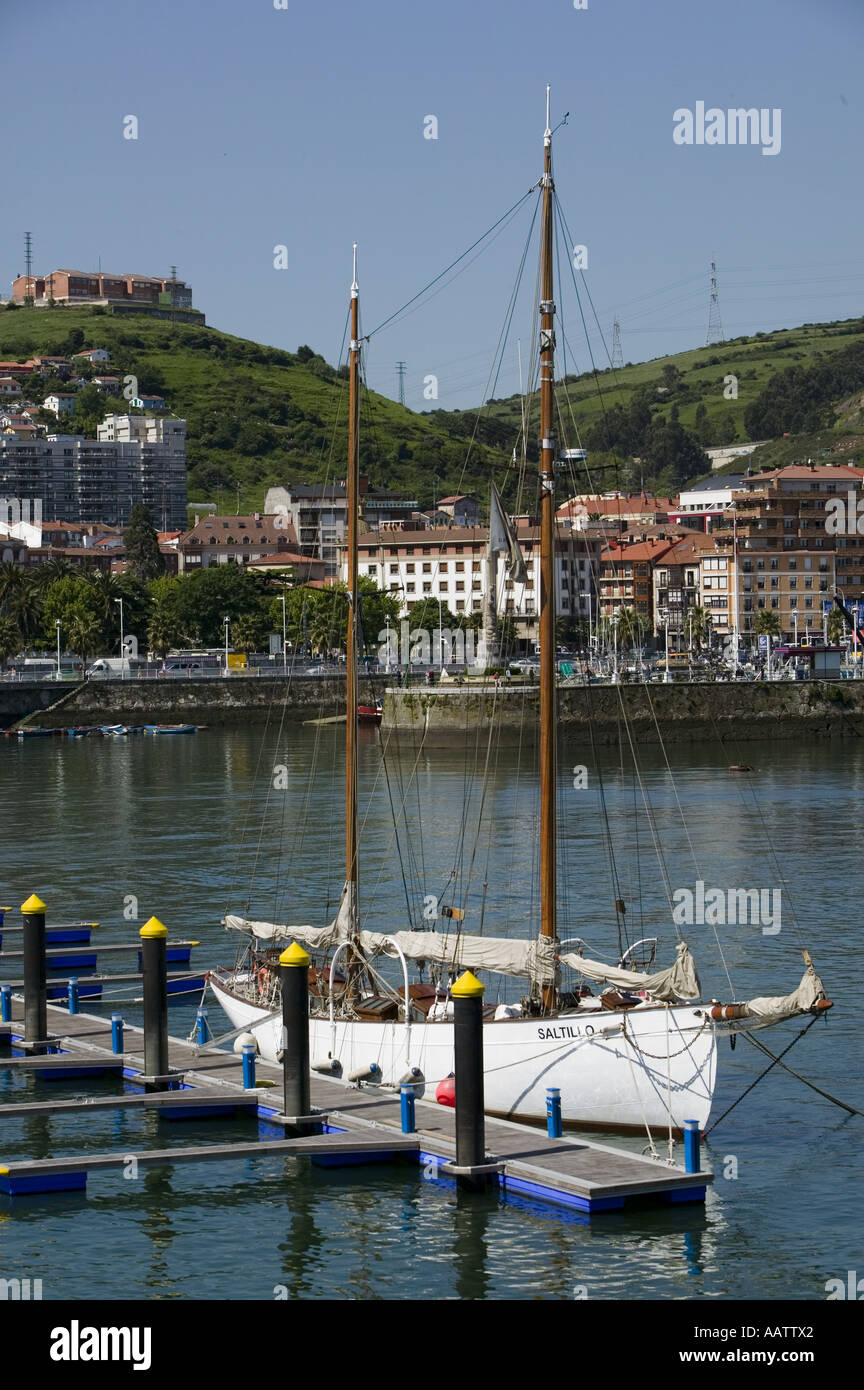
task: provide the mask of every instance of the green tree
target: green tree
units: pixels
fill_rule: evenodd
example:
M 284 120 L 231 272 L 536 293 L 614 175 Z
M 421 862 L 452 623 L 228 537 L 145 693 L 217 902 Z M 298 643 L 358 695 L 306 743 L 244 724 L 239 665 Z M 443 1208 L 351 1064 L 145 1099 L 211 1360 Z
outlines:
M 763 609 L 756 614 L 753 624 L 753 631 L 758 635 L 768 634 L 773 637 L 780 637 L 780 624 L 777 612 L 773 609 Z
M 69 630 L 74 620 L 78 620 L 80 633 L 87 632 L 88 649 L 93 651 L 93 644 L 102 636 L 103 628 L 98 602 L 91 583 L 80 575 L 67 575 L 48 585 L 44 591 L 41 608 L 43 628 L 47 641 L 53 643 L 56 636 L 55 622 L 58 618 L 61 623 L 61 635 L 68 645 L 72 646 Z M 89 622 L 84 623 L 85 615 Z
M 8 659 L 17 655 L 22 646 L 22 634 L 17 624 L 13 619 L 6 617 L 0 617 L 0 669 L 4 666 Z
M 846 625 L 843 616 L 839 610 L 835 608 L 831 612 L 828 617 L 827 628 L 828 640 L 831 645 L 839 645 L 845 638 L 847 634 Z
M 685 629 L 691 637 L 697 651 L 699 651 L 707 634 L 710 623 L 710 617 L 708 611 L 703 606 L 693 606 L 685 616 Z
M 641 644 L 642 639 L 647 627 L 647 620 L 632 607 L 622 607 L 619 611 L 617 620 L 618 644 L 623 647 Z
M 66 626 L 66 636 L 67 644 L 80 658 L 85 666 L 89 656 L 95 654 L 99 647 L 101 636 L 101 625 L 94 611 L 83 604 L 70 612 Z
M 270 626 L 267 613 L 262 610 L 242 613 L 230 630 L 231 643 L 235 650 L 248 654 L 262 649 L 266 642 L 270 630 Z
M 143 503 L 135 503 L 131 509 L 128 524 L 124 534 L 124 539 L 128 569 L 135 578 L 145 583 L 163 573 L 164 565 L 158 542 L 158 538 L 149 509 Z

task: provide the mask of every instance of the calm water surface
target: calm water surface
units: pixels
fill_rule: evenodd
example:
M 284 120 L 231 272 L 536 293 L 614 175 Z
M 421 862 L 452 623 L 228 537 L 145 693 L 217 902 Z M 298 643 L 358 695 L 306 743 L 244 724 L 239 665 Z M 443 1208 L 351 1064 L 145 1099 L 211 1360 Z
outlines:
M 462 1198 L 413 1169 L 322 1172 L 298 1160 L 263 1160 L 146 1171 L 138 1182 L 107 1175 L 89 1179 L 87 1193 L 0 1201 L 0 1277 L 42 1277 L 45 1299 L 272 1299 L 280 1286 L 293 1298 L 396 1299 L 508 1298 L 571 1299 L 578 1284 L 593 1298 L 822 1299 L 825 1281 L 862 1267 L 859 1185 L 862 1124 L 776 1069 L 720 1123 L 706 1147 L 718 1178 L 704 1208 L 633 1211 L 588 1220 L 527 1203 Z M 662 887 L 738 887 L 782 889 L 782 931 L 770 936 L 749 925 L 685 928 L 707 993 L 742 998 L 794 989 L 803 969 L 799 948 L 806 942 L 836 1007 L 791 1053 L 788 1062 L 817 1084 L 864 1110 L 859 1002 L 862 995 L 860 810 L 864 783 L 864 747 L 852 740 L 841 743 L 701 744 L 668 750 L 640 748 L 640 777 L 611 749 L 565 746 L 560 776 L 561 936 L 584 937 L 591 954 L 617 954 L 613 898 L 626 899 L 629 940 L 660 935 L 659 963 L 671 961 L 675 944 Z M 338 726 L 200 732 L 193 738 L 0 743 L 0 901 L 18 906 L 33 889 L 48 903 L 50 920 L 99 919 L 102 941 L 134 940 L 142 921 L 155 913 L 175 936 L 202 942 L 192 959 L 203 968 L 232 960 L 235 943 L 219 924 L 226 909 L 320 925 L 331 919 L 341 886 L 343 733 Z M 363 925 L 381 930 L 422 924 L 438 903 L 467 904 L 469 929 L 524 936 L 536 931 L 536 783 L 534 750 L 488 747 L 485 733 L 456 734 L 453 746 L 420 755 L 361 729 Z M 114 1112 L 94 1115 L 5 1119 L 0 1159 L 188 1144 L 256 1133 L 251 1119 L 171 1126 L 151 1114 Z M 715 1120 L 760 1072 L 766 1060 L 745 1040 L 721 1043 Z M 3 1100 L 58 1096 L 52 1086 L 0 1072 Z M 114 1004 L 84 1004 L 92 1013 L 120 1007 L 131 1023 L 139 1020 L 132 987 L 116 986 Z M 198 998 L 171 1005 L 171 1033 L 188 1034 Z M 792 1022 L 763 1037 L 776 1052 L 802 1025 Z M 518 997 L 519 983 L 491 983 L 488 997 Z M 614 857 L 610 860 L 599 788 L 602 781 Z M 730 775 L 729 762 L 752 762 L 753 775 Z M 587 787 L 576 789 L 572 769 L 585 766 Z

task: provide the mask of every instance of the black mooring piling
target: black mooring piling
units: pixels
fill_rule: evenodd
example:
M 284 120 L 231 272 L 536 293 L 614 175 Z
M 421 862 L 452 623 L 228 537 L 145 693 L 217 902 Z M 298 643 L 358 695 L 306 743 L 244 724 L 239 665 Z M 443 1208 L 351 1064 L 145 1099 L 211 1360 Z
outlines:
M 485 1141 L 483 1050 L 483 1019 L 482 1014 L 484 986 L 470 971 L 465 971 L 451 988 L 454 1007 L 456 1169 L 461 1186 L 476 1187 L 485 1184 L 485 1174 L 469 1171 L 486 1167 Z
M 33 893 L 21 907 L 23 919 L 23 973 L 25 1008 L 25 1021 L 24 1038 L 26 1043 L 43 1042 L 47 1036 L 47 1017 L 45 904 Z
M 311 1105 L 310 1095 L 308 973 L 310 958 L 298 943 L 294 942 L 280 956 L 282 1015 L 282 1054 L 284 1115 L 295 1119 L 299 1130 L 308 1130 Z
M 154 916 L 140 930 L 142 960 L 144 1046 L 144 1072 L 146 1077 L 165 1078 L 169 1068 L 168 1035 L 166 942 L 168 934 L 167 928 Z M 156 1089 L 166 1089 L 167 1082 L 161 1080 L 152 1083 Z

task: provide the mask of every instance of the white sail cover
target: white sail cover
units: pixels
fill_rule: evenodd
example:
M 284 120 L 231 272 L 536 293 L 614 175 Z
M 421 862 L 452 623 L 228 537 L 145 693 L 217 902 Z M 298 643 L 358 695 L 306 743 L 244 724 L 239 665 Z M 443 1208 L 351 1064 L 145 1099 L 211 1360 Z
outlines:
M 785 996 L 757 997 L 746 1002 L 746 1016 L 767 1024 L 773 1024 L 811 1010 L 818 1000 L 825 998 L 825 990 L 820 978 L 810 963 L 796 990 Z
M 488 545 L 489 555 L 504 553 L 508 556 L 507 563 L 507 578 L 519 584 L 524 584 L 527 579 L 527 569 L 522 551 L 512 527 L 504 511 L 498 491 L 493 481 L 491 485 L 490 512 L 490 524 Z
M 586 958 L 576 953 L 568 953 L 560 956 L 560 961 L 585 977 L 596 982 L 604 981 L 619 988 L 644 990 L 657 999 L 664 1001 L 698 999 L 702 993 L 693 958 L 686 943 L 678 942 L 676 962 L 669 968 L 650 975 L 613 966 Z

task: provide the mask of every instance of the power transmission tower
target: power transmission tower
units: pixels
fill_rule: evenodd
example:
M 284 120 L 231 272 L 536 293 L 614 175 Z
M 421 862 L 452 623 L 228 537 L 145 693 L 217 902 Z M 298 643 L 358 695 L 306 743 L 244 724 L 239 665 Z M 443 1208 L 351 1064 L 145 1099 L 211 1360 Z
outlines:
M 716 262 L 712 260 L 711 267 L 708 328 L 706 339 L 706 346 L 722 342 L 724 338 L 720 313 L 716 269 Z
M 35 299 L 34 288 L 32 282 L 32 238 L 31 234 L 28 230 L 25 234 L 25 269 L 26 281 L 25 300 L 30 299 Z
M 396 363 L 396 369 L 399 379 L 398 398 L 401 405 L 405 406 L 404 378 L 406 369 L 404 360 Z
M 624 364 L 623 359 L 623 353 L 621 341 L 621 331 L 620 322 L 616 316 L 613 325 L 613 339 L 611 363 L 612 368 L 622 368 Z

